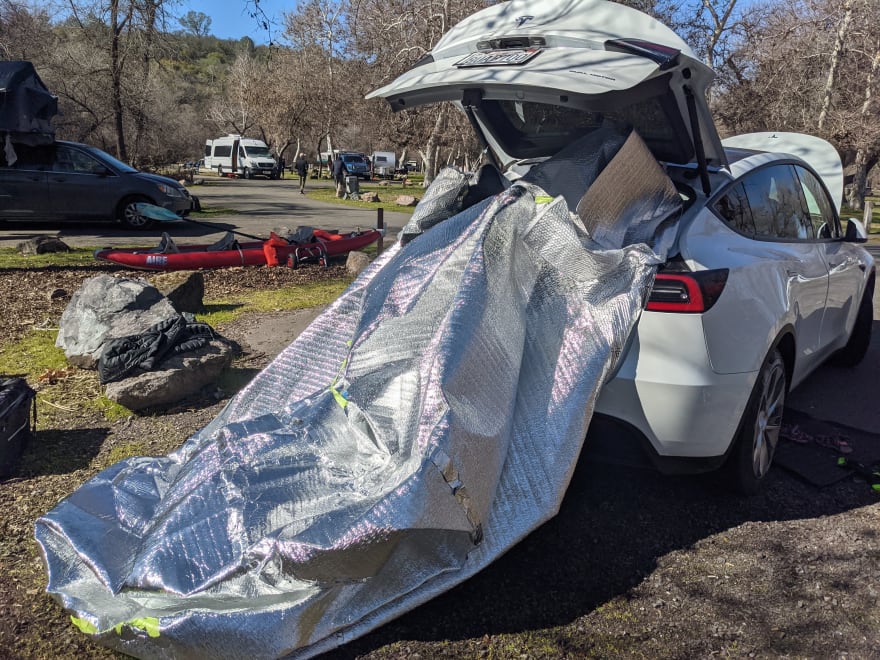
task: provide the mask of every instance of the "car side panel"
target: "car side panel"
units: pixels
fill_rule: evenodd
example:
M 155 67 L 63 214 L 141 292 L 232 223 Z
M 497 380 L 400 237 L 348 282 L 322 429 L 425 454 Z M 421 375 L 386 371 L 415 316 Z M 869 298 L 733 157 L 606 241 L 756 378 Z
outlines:
M 112 217 L 115 205 L 118 200 L 118 196 L 116 176 L 100 176 L 92 174 L 71 172 L 56 172 L 49 172 L 49 197 L 53 216 L 70 220 L 107 219 Z
M 829 354 L 845 345 L 852 330 L 863 293 L 866 280 L 866 273 L 869 272 L 870 264 L 863 249 L 854 244 L 839 240 L 821 243 L 819 248 L 829 270 L 829 292 L 821 334 L 824 354 Z
M 0 219 L 9 220 L 40 220 L 49 218 L 47 175 L 45 171 L 32 168 L 0 168 Z
M 724 291 L 714 307 L 703 315 L 707 346 L 713 370 L 722 374 L 753 372 L 759 369 L 770 345 L 784 326 L 790 325 L 795 328 L 796 354 L 794 376 L 811 371 L 825 357 L 819 340 L 828 288 L 828 271 L 816 242 L 760 241 L 742 236 L 728 227 L 710 211 L 703 210 L 680 239 L 679 245 L 685 258 L 701 269 L 729 268 L 730 272 Z
M 726 452 L 735 434 L 758 373 L 717 374 L 712 368 L 706 348 L 702 318 L 700 314 L 677 314 L 647 311 L 642 314 L 631 342 L 614 377 L 604 385 L 597 400 L 595 411 L 626 422 L 642 432 L 659 456 L 703 458 L 721 456 Z

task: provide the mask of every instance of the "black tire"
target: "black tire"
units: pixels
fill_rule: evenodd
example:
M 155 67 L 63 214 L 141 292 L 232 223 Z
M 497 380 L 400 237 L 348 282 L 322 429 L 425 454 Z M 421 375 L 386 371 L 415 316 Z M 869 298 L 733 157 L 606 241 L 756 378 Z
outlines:
M 788 387 L 786 366 L 780 350 L 775 347 L 765 359 L 753 389 L 731 452 L 725 465 L 732 487 L 742 494 L 751 495 L 758 491 L 770 468 L 778 441 Z
M 135 230 L 148 229 L 154 224 L 154 221 L 137 213 L 134 205 L 138 203 L 147 203 L 154 204 L 154 201 L 145 196 L 139 195 L 134 195 L 125 198 L 120 202 L 117 208 L 116 216 L 126 228 Z
M 217 168 L 217 173 L 219 177 L 223 177 L 223 171 L 222 166 L 218 165 Z
M 848 367 L 855 367 L 862 361 L 869 348 L 873 323 L 873 287 L 867 287 L 859 307 L 854 325 L 847 344 L 833 356 L 833 363 L 839 366 Z
M 242 172 L 242 178 L 245 179 L 250 179 L 252 178 L 252 174 L 249 168 L 245 167 Z

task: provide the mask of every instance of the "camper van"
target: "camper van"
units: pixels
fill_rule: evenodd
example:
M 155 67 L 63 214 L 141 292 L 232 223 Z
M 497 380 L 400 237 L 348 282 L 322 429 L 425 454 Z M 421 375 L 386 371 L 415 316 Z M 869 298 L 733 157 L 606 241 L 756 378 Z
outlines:
M 262 175 L 275 180 L 279 176 L 278 165 L 265 142 L 259 139 L 245 138 L 236 134 L 230 134 L 224 137 L 206 141 L 205 147 L 204 166 L 209 169 L 216 170 L 219 175 L 230 174 L 244 178 L 249 179 L 256 175 Z
M 396 157 L 394 152 L 381 151 L 377 151 L 372 153 L 372 170 L 375 176 L 379 178 L 393 178 L 396 170 Z

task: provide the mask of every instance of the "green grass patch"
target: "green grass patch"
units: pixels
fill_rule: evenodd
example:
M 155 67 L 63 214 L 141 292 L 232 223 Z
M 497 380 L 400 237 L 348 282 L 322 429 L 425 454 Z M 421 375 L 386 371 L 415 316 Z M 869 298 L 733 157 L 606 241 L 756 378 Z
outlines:
M 137 456 L 142 456 L 150 454 L 150 450 L 147 444 L 135 441 L 133 442 L 128 442 L 113 446 L 101 462 L 101 467 L 106 468 L 120 461 Z
M 106 420 L 111 422 L 133 415 L 132 411 L 104 396 L 95 371 L 70 369 L 63 350 L 55 346 L 57 330 L 31 330 L 26 336 L 16 343 L 0 348 L 0 373 L 8 375 L 20 375 L 33 385 L 39 383 L 40 424 L 51 426 L 57 416 L 83 409 L 91 409 L 100 412 Z
M 209 218 L 217 216 L 222 216 L 235 215 L 240 214 L 238 210 L 232 208 L 222 207 L 205 207 L 204 205 L 200 211 L 191 211 L 188 217 L 193 218 Z
M 108 422 L 113 422 L 127 418 L 134 414 L 132 411 L 124 406 L 107 398 L 105 395 L 102 394 L 96 398 L 91 399 L 87 402 L 87 406 L 95 409 L 99 411 Z
M 15 248 L 0 248 L 0 269 L 9 268 L 28 268 L 35 269 L 53 266 L 62 267 L 95 267 L 94 248 L 73 248 L 68 252 L 62 252 L 33 255 L 23 255 Z
M 361 193 L 368 192 L 376 192 L 379 196 L 380 202 L 367 202 L 360 200 L 341 199 L 336 197 L 335 188 L 320 188 L 307 190 L 307 196 L 316 200 L 333 204 L 363 208 L 377 209 L 381 207 L 385 210 L 411 214 L 415 207 L 398 205 L 394 203 L 399 195 L 410 195 L 420 200 L 426 190 L 419 186 L 404 186 L 393 183 L 387 186 L 367 183 L 359 186 Z
M 63 350 L 54 346 L 57 335 L 57 330 L 32 330 L 19 341 L 0 350 L 0 373 L 26 375 L 29 382 L 35 382 L 39 376 L 50 370 L 59 370 L 67 368 L 68 364 Z
M 871 221 L 867 227 L 868 233 L 880 234 L 880 197 L 869 197 L 865 200 L 873 202 L 872 214 Z M 846 219 L 854 218 L 860 221 L 864 220 L 865 214 L 863 210 L 856 210 L 843 204 L 840 215 L 845 224 Z
M 286 287 L 280 289 L 248 292 L 240 299 L 228 299 L 206 302 L 205 311 L 197 315 L 198 319 L 214 327 L 226 324 L 249 312 L 266 312 L 296 310 L 329 304 L 338 298 L 350 283 L 349 279 L 334 280 L 318 282 Z

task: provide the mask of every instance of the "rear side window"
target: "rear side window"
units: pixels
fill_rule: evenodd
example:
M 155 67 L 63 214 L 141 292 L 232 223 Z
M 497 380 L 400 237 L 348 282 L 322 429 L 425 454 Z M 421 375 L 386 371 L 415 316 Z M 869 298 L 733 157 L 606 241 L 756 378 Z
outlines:
M 800 182 L 796 176 L 792 165 L 778 165 L 759 169 L 744 178 L 742 184 L 747 198 L 755 228 L 754 237 L 760 239 L 808 240 L 814 238 L 813 227 L 805 208 Z
M 13 151 L 15 157 L 11 165 L 9 163 L 5 149 L 0 148 L 0 166 L 5 168 L 10 167 L 21 170 L 44 170 L 48 169 L 54 157 L 55 146 L 32 146 L 21 144 L 15 144 Z
M 214 147 L 214 157 L 229 157 L 231 154 L 231 145 L 218 145 Z
M 723 197 L 717 202 L 715 208 L 719 215 L 734 229 L 747 236 L 754 237 L 756 233 L 755 223 L 752 217 L 751 211 L 743 185 L 740 183 L 735 186 Z
M 211 145 L 206 145 L 205 148 L 204 155 L 208 157 L 212 156 L 211 155 Z

